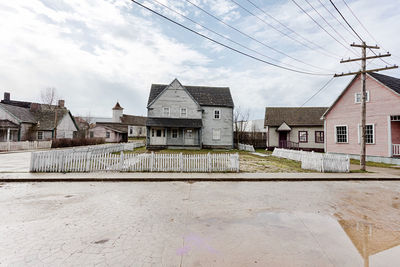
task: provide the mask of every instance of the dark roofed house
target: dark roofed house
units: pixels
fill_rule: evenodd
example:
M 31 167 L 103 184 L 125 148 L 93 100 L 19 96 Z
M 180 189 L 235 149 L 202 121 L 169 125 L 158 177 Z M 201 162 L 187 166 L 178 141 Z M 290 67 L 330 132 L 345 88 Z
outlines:
M 0 101 L 0 141 L 48 140 L 55 137 L 60 138 L 72 138 L 78 129 L 77 125 L 69 110 L 65 108 L 63 100 L 60 100 L 57 106 L 51 106 L 37 103 L 22 101 L 10 100 L 10 93 L 4 93 L 4 99 Z
M 233 109 L 234 105 L 229 87 L 186 86 L 181 84 L 176 78 L 171 84 L 153 84 L 151 87 L 147 104 L 148 114 L 146 123 L 147 129 L 147 137 L 146 142 L 148 148 L 159 148 L 163 147 L 180 148 L 199 148 L 203 147 L 216 148 L 233 148 Z
M 146 123 L 147 117 L 142 116 L 138 116 L 123 114 L 123 109 L 118 101 L 112 109 L 112 118 L 110 121 L 100 122 L 96 122 L 96 125 L 90 129 L 89 134 L 89 138 L 98 137 L 105 138 L 105 142 L 127 142 L 129 137 L 139 138 L 138 137 L 144 138 L 146 135 Z
M 270 150 L 276 147 L 285 148 L 292 148 L 305 150 L 320 151 L 324 151 L 324 126 L 321 117 L 328 108 L 326 107 L 267 107 L 265 111 L 265 119 L 264 124 L 267 131 L 267 146 Z

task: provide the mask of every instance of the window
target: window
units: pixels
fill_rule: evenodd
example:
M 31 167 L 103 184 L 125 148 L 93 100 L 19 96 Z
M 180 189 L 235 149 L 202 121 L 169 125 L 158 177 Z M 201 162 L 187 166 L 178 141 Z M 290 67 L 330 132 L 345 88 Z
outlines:
M 151 131 L 151 136 L 154 137 L 155 132 L 153 128 Z
M 315 131 L 315 143 L 324 143 L 324 132 L 322 131 Z
M 161 129 L 157 129 L 156 131 L 156 135 L 157 137 L 161 137 L 162 135 L 162 130 Z
M 187 129 L 186 134 L 186 138 L 193 138 L 193 130 L 191 129 Z
M 212 139 L 215 140 L 220 140 L 220 129 L 213 129 L 213 130 L 212 134 L 213 132 Z
M 214 110 L 214 119 L 220 119 L 220 114 L 221 116 L 220 112 L 221 113 L 219 109 L 215 109 L 217 110 Z
M 110 132 L 106 132 L 106 138 L 110 138 Z
M 140 136 L 142 133 L 142 128 L 139 128 L 139 129 L 140 130 L 138 131 Z
M 308 132 L 306 131 L 299 131 L 298 134 L 298 139 L 300 143 L 307 143 L 308 141 Z
M 43 140 L 43 131 L 38 131 L 37 134 L 37 139 L 39 140 Z
M 356 94 L 355 92 L 355 103 L 361 103 L 362 98 L 361 100 L 362 93 L 361 92 L 357 92 Z M 369 91 L 366 91 L 366 102 L 369 102 Z
M 391 116 L 391 121 L 400 121 L 400 115 L 394 115 L 396 116 Z
M 172 129 L 172 138 L 178 138 L 178 130 L 176 129 Z
M 335 131 L 336 137 L 336 143 L 347 143 L 348 141 L 348 131 L 347 126 L 336 126 L 336 133 Z
M 165 117 L 169 117 L 170 115 L 170 108 L 168 107 L 164 107 L 163 110 L 163 116 Z
M 365 132 L 366 130 L 365 136 L 366 140 L 366 144 L 374 144 L 374 125 L 372 124 L 368 124 L 370 125 L 366 125 L 366 127 Z
M 92 138 L 94 138 L 94 132 L 92 131 L 89 132 L 89 137 Z
M 185 108 L 181 108 L 180 111 L 180 116 L 183 117 L 187 117 L 187 109 Z
M 366 124 L 365 135 L 366 144 L 373 144 L 375 143 L 374 128 L 374 124 Z M 362 130 L 361 125 L 359 125 L 358 130 L 358 142 L 360 145 L 361 141 L 361 136 Z

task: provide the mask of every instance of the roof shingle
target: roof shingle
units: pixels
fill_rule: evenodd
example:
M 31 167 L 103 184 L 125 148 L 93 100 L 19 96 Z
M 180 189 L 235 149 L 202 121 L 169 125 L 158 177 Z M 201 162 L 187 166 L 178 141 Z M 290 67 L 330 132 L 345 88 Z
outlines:
M 370 77 L 371 76 L 383 84 L 397 93 L 400 94 L 400 79 L 398 78 L 393 77 L 381 74 L 375 73 L 369 73 Z
M 320 119 L 324 113 L 328 108 L 326 107 L 267 107 L 265 113 L 265 119 L 264 126 L 274 126 L 278 127 L 284 122 L 290 126 L 323 126 L 323 120 Z

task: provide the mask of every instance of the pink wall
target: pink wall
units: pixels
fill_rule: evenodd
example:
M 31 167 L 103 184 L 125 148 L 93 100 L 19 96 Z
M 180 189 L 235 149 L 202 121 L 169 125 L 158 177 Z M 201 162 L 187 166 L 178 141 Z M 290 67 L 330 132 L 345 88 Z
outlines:
M 358 142 L 358 126 L 361 120 L 361 104 L 355 104 L 355 93 L 361 91 L 361 82 L 359 76 L 350 86 L 330 111 L 326 117 L 326 152 L 356 154 L 360 154 L 360 145 Z M 375 144 L 367 144 L 367 155 L 380 156 L 389 156 L 388 133 L 388 117 L 391 115 L 400 115 L 400 96 L 391 90 L 385 87 L 371 77 L 367 75 L 367 80 L 366 84 L 370 97 L 370 101 L 366 103 L 367 109 L 367 124 L 371 123 L 375 124 Z M 335 125 L 348 125 L 348 144 L 339 144 L 335 142 Z
M 108 142 L 117 142 L 121 141 L 121 135 L 109 129 L 99 125 L 97 125 L 97 126 L 89 130 L 94 133 L 94 135 L 93 137 L 105 138 L 105 141 Z M 110 132 L 110 138 L 106 138 L 106 132 Z

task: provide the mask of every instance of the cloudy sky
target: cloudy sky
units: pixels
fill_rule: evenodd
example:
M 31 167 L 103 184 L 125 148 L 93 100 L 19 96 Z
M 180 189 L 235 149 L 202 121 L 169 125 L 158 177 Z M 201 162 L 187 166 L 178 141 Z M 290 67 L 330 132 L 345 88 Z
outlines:
M 297 7 L 293 1 L 278 0 L 272 1 L 250 0 L 263 9 L 264 13 L 245 0 L 234 0 L 252 13 L 247 12 L 230 0 L 189 0 L 246 35 L 244 35 L 217 21 L 185 0 L 157 0 L 171 9 L 166 8 L 151 0 L 140 0 L 139 2 L 199 32 L 256 57 L 286 67 L 324 75 L 305 75 L 277 68 L 237 54 L 191 33 L 153 14 L 128 0 L 17 0 L 0 2 L 0 88 L 11 93 L 11 99 L 39 101 L 42 88 L 55 87 L 74 115 L 111 116 L 111 109 L 118 99 L 127 114 L 145 115 L 149 89 L 152 83 L 169 83 L 175 78 L 188 85 L 230 86 L 236 106 L 250 110 L 253 118 L 262 118 L 265 106 L 297 106 L 302 104 L 331 78 L 330 73 L 359 70 L 358 64 L 339 64 L 340 57 L 356 57 L 361 51 L 344 46 L 357 40 L 346 27 L 328 0 L 296 0 L 327 32 L 322 29 Z M 368 34 L 352 15 L 342 0 L 334 0 L 337 6 L 355 29 L 368 43 L 375 44 L 376 39 L 384 49 L 377 52 L 389 51 L 395 56 L 384 59 L 390 63 L 400 64 L 400 6 L 397 0 L 346 0 L 350 7 L 372 35 Z M 349 81 L 348 77 L 334 79 L 327 88 L 309 102 L 308 106 L 325 106 L 330 104 Z M 240 44 L 234 44 L 171 11 L 176 11 Z M 375 59 L 367 67 L 373 68 L 387 64 Z M 400 78 L 400 70 L 384 72 Z

